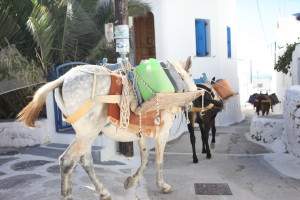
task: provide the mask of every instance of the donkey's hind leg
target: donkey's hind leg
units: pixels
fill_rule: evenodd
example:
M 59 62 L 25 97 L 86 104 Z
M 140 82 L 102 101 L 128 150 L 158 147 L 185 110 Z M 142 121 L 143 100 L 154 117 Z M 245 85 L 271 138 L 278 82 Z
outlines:
M 86 154 L 86 153 L 90 153 L 92 143 L 98 134 L 91 134 L 93 135 L 86 134 L 86 136 L 77 136 L 70 146 L 67 149 L 60 157 L 61 180 L 61 194 L 63 198 L 63 200 L 71 200 L 72 198 L 71 174 L 72 174 L 74 168 L 80 159 L 80 157 Z
M 209 135 L 210 127 L 211 125 L 209 120 L 207 119 L 209 118 L 205 118 L 204 121 L 204 127 L 203 131 L 204 129 L 203 134 L 204 144 L 207 156 L 205 157 L 208 159 L 212 158 L 211 157 L 211 154 L 208 139 L 209 141 Z
M 145 142 L 145 139 L 142 135 L 141 138 L 138 142 L 140 151 L 141 161 L 141 165 L 133 176 L 128 177 L 124 183 L 124 188 L 127 189 L 131 188 L 132 187 L 138 182 L 140 178 L 143 174 L 144 170 L 145 169 L 148 162 L 148 153 Z
M 111 198 L 109 192 L 105 189 L 103 185 L 98 179 L 95 172 L 93 165 L 93 160 L 92 156 L 90 152 L 89 152 L 84 155 L 80 157 L 80 163 L 81 165 L 88 175 L 91 181 L 94 185 L 95 186 L 95 190 L 100 196 L 101 200 L 111 200 Z
M 73 143 L 69 145 L 69 146 L 64 153 L 60 156 L 59 160 L 61 176 L 61 190 L 62 200 L 72 200 L 72 190 L 71 179 L 71 175 L 75 166 L 76 166 L 77 160 L 73 160 L 75 159 L 68 154 L 70 154 L 70 150 L 75 143 L 75 140 Z

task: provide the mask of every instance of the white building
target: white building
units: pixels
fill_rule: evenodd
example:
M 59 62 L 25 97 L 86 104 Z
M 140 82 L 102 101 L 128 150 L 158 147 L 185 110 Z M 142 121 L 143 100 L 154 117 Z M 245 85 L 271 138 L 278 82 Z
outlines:
M 193 60 L 192 73 L 194 78 L 199 78 L 204 71 L 210 79 L 215 76 L 218 79 L 228 79 L 235 91 L 239 93 L 239 83 L 237 71 L 237 64 L 235 43 L 236 9 L 236 0 L 170 0 L 144 0 L 150 3 L 154 17 L 155 46 L 156 56 L 159 60 L 174 59 L 185 59 L 192 54 Z M 226 103 L 225 108 L 217 117 L 217 125 L 227 125 L 241 121 L 243 117 L 240 106 L 240 99 L 238 95 L 229 99 Z M 204 21 L 204 29 L 202 23 Z M 203 37 L 205 41 L 203 45 Z
M 279 19 L 278 21 L 277 30 L 277 57 L 283 54 L 286 48 L 286 44 L 292 44 L 295 42 L 299 41 L 300 33 L 300 21 L 297 20 L 295 16 L 290 16 L 288 17 Z M 291 72 L 286 75 L 282 73 L 274 72 L 275 78 L 275 83 L 273 83 L 274 87 L 275 88 L 276 88 L 279 99 L 283 102 L 286 90 L 292 85 L 297 84 L 299 84 L 299 82 L 292 81 L 292 76 L 295 76 L 297 72 L 297 68 L 295 64 L 293 64 L 294 67 L 292 67 Z M 280 110 L 282 113 L 282 104 Z

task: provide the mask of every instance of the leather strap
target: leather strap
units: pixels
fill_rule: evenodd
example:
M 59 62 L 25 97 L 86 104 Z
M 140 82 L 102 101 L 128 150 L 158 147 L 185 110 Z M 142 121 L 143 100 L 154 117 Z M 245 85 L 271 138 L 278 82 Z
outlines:
M 72 114 L 66 118 L 66 122 L 70 123 L 71 124 L 75 123 L 75 122 L 88 112 L 93 106 L 94 105 L 94 101 L 90 100 L 88 100 L 84 102 L 83 105 Z

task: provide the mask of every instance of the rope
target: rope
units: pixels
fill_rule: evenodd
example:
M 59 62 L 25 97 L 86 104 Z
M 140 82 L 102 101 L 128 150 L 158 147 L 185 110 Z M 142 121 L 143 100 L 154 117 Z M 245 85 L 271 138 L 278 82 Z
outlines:
M 91 99 L 94 100 L 95 96 L 95 91 L 96 93 L 95 89 L 96 91 L 96 86 L 97 76 L 95 73 L 93 76 L 93 82 L 92 95 Z
M 205 94 L 203 95 L 202 96 L 202 109 L 204 109 L 204 98 Z M 203 112 L 200 112 L 200 115 L 203 115 Z
M 129 85 L 128 80 L 126 76 L 122 76 L 122 85 L 123 85 L 122 89 L 122 93 L 120 105 L 120 127 L 126 129 L 127 129 L 129 125 L 130 113 L 130 104 Z

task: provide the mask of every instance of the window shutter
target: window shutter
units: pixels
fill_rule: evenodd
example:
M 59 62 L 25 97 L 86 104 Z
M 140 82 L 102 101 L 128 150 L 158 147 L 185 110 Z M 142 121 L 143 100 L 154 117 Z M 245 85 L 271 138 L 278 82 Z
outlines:
M 207 43 L 206 32 L 207 24 L 205 20 L 200 19 L 196 19 L 195 21 L 196 39 L 196 55 L 199 56 L 206 56 L 208 54 L 207 49 Z
M 227 26 L 227 54 L 228 58 L 231 58 L 231 28 Z

